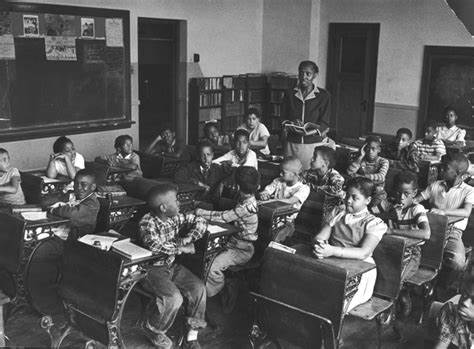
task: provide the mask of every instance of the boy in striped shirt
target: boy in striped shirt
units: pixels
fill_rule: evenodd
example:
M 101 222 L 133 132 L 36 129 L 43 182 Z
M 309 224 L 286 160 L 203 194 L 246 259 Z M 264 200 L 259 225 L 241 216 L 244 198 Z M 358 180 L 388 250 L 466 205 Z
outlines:
M 440 161 L 441 157 L 446 153 L 446 148 L 443 141 L 436 138 L 437 132 L 435 124 L 428 124 L 425 128 L 424 138 L 415 141 L 414 146 L 418 151 L 420 160 L 429 161 Z
M 384 188 L 385 180 L 389 167 L 389 161 L 378 154 L 381 152 L 381 140 L 379 137 L 369 136 L 360 150 L 360 154 L 358 158 L 350 164 L 347 170 L 347 174 L 352 177 L 364 177 L 373 181 L 375 185 L 375 192 L 369 205 L 369 209 L 373 214 L 378 215 L 386 211 L 388 207 L 387 202 L 387 194 Z

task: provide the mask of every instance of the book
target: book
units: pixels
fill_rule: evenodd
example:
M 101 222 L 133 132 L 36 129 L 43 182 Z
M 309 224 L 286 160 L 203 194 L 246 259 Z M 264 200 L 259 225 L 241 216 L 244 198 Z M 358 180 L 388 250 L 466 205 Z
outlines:
M 117 184 L 113 184 L 115 185 L 98 185 L 97 188 L 97 195 L 104 198 L 109 194 L 110 194 L 114 197 L 120 196 L 124 196 L 127 194 L 123 187 Z
M 210 235 L 219 233 L 225 231 L 226 229 L 220 226 L 211 224 L 208 224 L 207 231 L 208 231 Z
M 274 241 L 271 241 L 268 246 L 271 248 L 272 248 L 285 252 L 293 254 L 295 254 L 296 250 L 287 246 Z
M 45 211 L 30 211 L 28 212 L 22 212 L 20 213 L 22 217 L 26 220 L 30 221 L 34 221 L 43 220 L 47 219 L 47 212 Z
M 128 259 L 133 260 L 144 258 L 152 256 L 152 252 L 135 244 L 131 242 L 129 238 L 117 241 L 112 244 L 112 250 L 120 254 Z
M 79 238 L 78 241 L 79 241 L 85 244 L 96 247 L 100 249 L 108 251 L 112 246 L 112 245 L 115 241 L 119 239 L 118 237 L 104 236 L 100 235 L 88 234 Z
M 307 123 L 306 123 L 302 126 L 291 123 L 287 123 L 283 126 L 290 132 L 297 133 L 306 136 L 317 135 L 321 135 L 320 131 L 319 130 L 319 126 L 313 123 L 309 122 Z
M 27 205 L 12 206 L 12 213 L 16 213 L 29 212 L 38 212 L 42 211 L 42 208 L 40 206 L 36 205 L 26 204 Z

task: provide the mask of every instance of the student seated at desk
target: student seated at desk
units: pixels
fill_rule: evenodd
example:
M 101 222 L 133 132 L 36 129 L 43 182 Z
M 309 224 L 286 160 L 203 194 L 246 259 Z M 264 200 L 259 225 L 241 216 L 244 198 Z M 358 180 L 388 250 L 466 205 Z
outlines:
M 442 140 L 436 139 L 436 126 L 434 123 L 430 123 L 425 127 L 425 131 L 424 138 L 415 141 L 414 146 L 418 151 L 420 160 L 429 161 L 440 161 L 441 157 L 446 153 L 446 148 Z
M 411 171 L 415 173 L 419 173 L 419 157 L 418 150 L 412 142 L 412 132 L 407 128 L 401 128 L 397 130 L 395 139 L 392 143 L 382 148 L 382 156 L 390 161 L 390 167 Z
M 21 185 L 21 177 L 19 172 L 17 168 L 12 167 L 10 163 L 10 157 L 8 152 L 5 148 L 0 148 L 0 206 L 23 205 L 26 203 L 23 191 Z
M 199 328 L 205 327 L 206 289 L 202 281 L 185 267 L 175 262 L 175 256 L 184 253 L 194 253 L 194 242 L 203 236 L 207 228 L 207 223 L 204 219 L 191 214 L 180 214 L 176 187 L 171 184 L 161 184 L 152 188 L 148 195 L 148 204 L 151 210 L 141 220 L 139 225 L 143 245 L 155 254 L 167 254 L 166 260 L 157 262 L 149 268 L 144 281 L 156 297 L 156 305 L 152 305 L 152 311 L 147 313 L 143 330 L 152 343 L 159 348 L 172 348 L 172 340 L 165 334 L 173 323 L 185 297 L 186 301 L 185 315 L 187 319 L 188 332 L 184 348 L 200 349 L 197 337 Z M 179 237 L 179 231 L 186 226 L 192 226 L 185 237 Z
M 70 219 L 71 231 L 68 237 L 70 239 L 77 239 L 84 235 L 93 233 L 95 229 L 97 221 L 97 217 L 100 207 L 99 202 L 95 193 L 96 187 L 96 180 L 94 172 L 87 169 L 78 171 L 74 180 L 74 193 L 70 198 L 68 202 L 59 202 L 53 205 L 50 210 L 51 213 L 57 216 Z
M 465 142 L 466 130 L 459 128 L 456 124 L 458 117 L 456 110 L 453 107 L 449 106 L 445 110 L 445 116 L 444 125 L 437 128 L 437 138 L 442 141 L 448 146 L 458 146 L 462 147 L 465 146 Z
M 450 348 L 465 349 L 471 349 L 474 344 L 474 335 L 474 277 L 470 275 L 463 280 L 461 287 L 461 294 L 458 303 L 448 302 L 441 308 L 436 320 L 436 325 L 438 332 L 434 349 L 446 349 Z
M 372 213 L 377 214 L 381 214 L 387 210 L 387 194 L 384 188 L 385 180 L 389 167 L 389 161 L 378 154 L 381 152 L 381 142 L 380 137 L 368 136 L 365 144 L 361 147 L 359 157 L 349 165 L 347 172 L 349 176 L 356 177 L 362 177 L 367 178 L 373 181 L 376 187 L 369 208 Z
M 315 147 L 313 156 L 310 164 L 311 168 L 303 173 L 303 181 L 308 184 L 313 191 L 322 193 L 323 197 L 322 216 L 322 224 L 328 223 L 328 220 L 334 209 L 343 207 L 344 190 L 343 192 L 344 178 L 333 167 L 335 164 L 335 150 L 325 146 Z
M 257 157 L 255 152 L 249 148 L 249 133 L 245 130 L 239 129 L 234 132 L 234 146 L 232 150 L 220 157 L 214 160 L 213 163 L 234 167 L 245 166 L 251 166 L 258 170 L 258 164 Z
M 335 215 L 328 224 L 324 225 L 320 232 L 314 237 L 314 253 L 317 258 L 325 258 L 333 256 L 338 258 L 357 259 L 375 264 L 372 254 L 374 250 L 384 235 L 387 231 L 387 226 L 381 219 L 374 216 L 368 211 L 368 206 L 375 188 L 374 184 L 369 178 L 357 177 L 350 179 L 347 183 L 347 190 L 345 200 L 345 209 Z M 359 305 L 366 302 L 371 298 L 377 277 L 377 272 L 375 268 L 362 275 L 358 288 L 349 304 L 345 307 L 347 312 Z
M 67 177 L 72 180 L 76 177 L 76 172 L 85 168 L 85 161 L 83 156 L 75 151 L 73 142 L 68 138 L 64 136 L 60 136 L 53 144 L 53 153 L 50 157 L 46 172 L 47 177 L 51 178 L 55 178 L 59 175 Z
M 175 182 L 179 184 L 184 183 L 189 183 L 197 185 L 204 189 L 204 191 L 198 198 L 199 200 L 210 203 L 214 202 L 214 195 L 220 182 L 231 174 L 230 168 L 226 168 L 212 162 L 214 154 L 213 145 L 209 142 L 203 141 L 198 144 L 198 155 L 199 161 L 193 161 L 182 166 L 175 174 Z
M 245 264 L 250 260 L 254 253 L 254 243 L 258 237 L 257 230 L 258 226 L 257 203 L 255 196 L 259 186 L 259 174 L 255 168 L 246 166 L 241 166 L 236 171 L 236 183 L 239 189 L 239 200 L 235 208 L 225 211 L 209 211 L 197 208 L 195 214 L 211 221 L 229 223 L 234 222 L 235 225 L 243 230 L 236 236 L 232 236 L 226 246 L 226 250 L 218 255 L 213 262 L 211 266 L 206 286 L 208 296 L 212 297 L 220 292 L 224 286 L 224 271 L 232 266 Z
M 176 138 L 176 133 L 170 128 L 164 128 L 151 144 L 148 147 L 144 152 L 150 155 L 163 155 L 175 157 L 180 157 L 183 151 L 183 147 L 179 144 Z
M 240 125 L 238 129 L 243 129 L 249 132 L 249 138 L 250 148 L 255 151 L 259 151 L 261 153 L 265 155 L 270 155 L 270 150 L 268 146 L 268 141 L 270 134 L 267 128 L 264 124 L 260 122 L 261 116 L 260 111 L 256 108 L 249 108 L 247 114 L 246 122 Z
M 114 143 L 115 153 L 108 155 L 103 155 L 96 159 L 96 161 L 104 163 L 110 166 L 123 168 L 132 170 L 123 175 L 123 179 L 129 181 L 144 176 L 140 166 L 140 158 L 138 154 L 133 151 L 133 138 L 128 135 L 121 135 L 116 138 Z
M 437 214 L 450 216 L 463 217 L 461 221 L 455 223 L 449 227 L 447 234 L 444 252 L 443 265 L 452 270 L 451 276 L 455 277 L 465 268 L 465 250 L 462 238 L 463 233 L 467 226 L 468 219 L 470 216 L 474 202 L 474 188 L 462 181 L 469 166 L 469 162 L 465 155 L 461 153 L 453 153 L 442 156 L 442 173 L 443 179 L 434 182 L 430 185 L 415 198 L 415 202 L 420 202 L 428 200 L 431 208 L 431 212 Z
M 217 121 L 208 121 L 205 123 L 204 130 L 204 137 L 201 141 L 207 141 L 211 143 L 214 147 L 219 147 L 228 148 L 229 151 L 230 149 L 230 140 L 228 136 L 226 135 L 221 135 L 217 125 Z

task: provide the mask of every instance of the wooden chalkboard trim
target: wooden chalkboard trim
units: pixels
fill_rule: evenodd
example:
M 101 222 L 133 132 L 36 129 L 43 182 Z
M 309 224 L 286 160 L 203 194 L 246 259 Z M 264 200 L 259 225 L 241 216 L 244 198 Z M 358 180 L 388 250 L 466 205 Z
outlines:
M 61 135 L 62 134 L 77 134 L 95 132 L 105 131 L 109 130 L 130 128 L 136 122 L 128 120 L 119 120 L 121 121 L 93 122 L 74 126 L 61 124 L 57 126 L 48 125 L 45 127 L 27 127 L 19 129 L 19 128 L 0 131 L 0 142 L 13 141 L 37 138 L 42 138 Z

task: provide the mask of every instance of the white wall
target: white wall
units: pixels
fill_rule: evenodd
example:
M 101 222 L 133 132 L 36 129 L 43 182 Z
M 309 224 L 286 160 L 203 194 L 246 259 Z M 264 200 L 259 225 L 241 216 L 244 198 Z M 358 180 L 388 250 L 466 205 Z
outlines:
M 474 46 L 474 41 L 463 25 L 456 17 L 444 0 L 321 0 L 320 13 L 319 42 L 310 41 L 310 52 L 319 54 L 317 61 L 321 68 L 321 85 L 324 86 L 327 63 L 328 31 L 330 22 L 351 22 L 380 23 L 379 51 L 377 72 L 376 93 L 375 99 L 377 103 L 415 107 L 419 106 L 424 46 L 429 45 L 454 46 Z M 393 129 L 390 120 L 391 113 L 385 115 L 384 111 L 389 109 L 384 107 L 376 110 L 374 124 L 378 127 L 373 131 L 391 133 Z M 412 122 L 409 126 L 413 127 L 416 123 L 416 113 L 411 112 L 403 117 Z
M 188 28 L 188 61 L 191 61 L 193 53 L 199 53 L 201 58 L 199 66 L 190 63 L 189 77 L 201 74 L 208 76 L 261 71 L 262 43 L 262 22 L 263 0 L 104 0 L 28 0 L 28 2 L 123 9 L 130 10 L 131 60 L 134 71 L 131 77 L 132 97 L 132 120 L 138 123 L 138 111 L 137 36 L 137 17 L 163 18 L 187 20 Z M 22 169 L 33 169 L 45 167 L 55 137 L 32 140 L 0 143 L 0 147 L 5 147 L 10 151 L 14 165 Z M 92 159 L 103 151 L 113 151 L 113 140 L 118 134 L 129 133 L 138 141 L 138 125 L 136 124 L 130 129 L 126 129 L 70 136 L 78 149 L 87 159 Z

